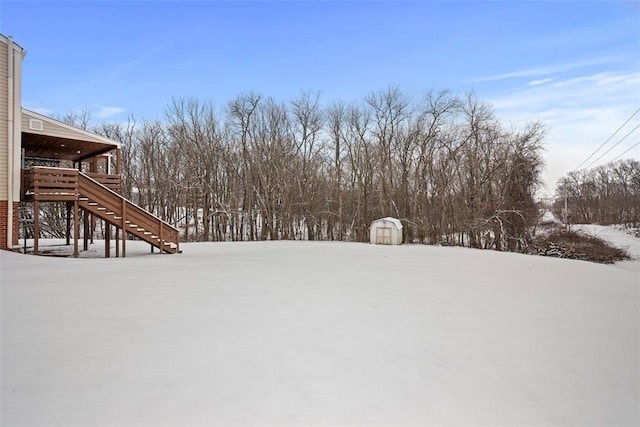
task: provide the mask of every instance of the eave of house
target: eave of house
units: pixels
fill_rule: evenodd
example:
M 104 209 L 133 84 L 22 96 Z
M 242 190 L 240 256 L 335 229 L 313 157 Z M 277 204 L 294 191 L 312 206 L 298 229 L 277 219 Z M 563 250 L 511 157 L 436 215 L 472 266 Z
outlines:
M 3 44 L 8 45 L 12 43 L 14 49 L 15 49 L 21 53 L 23 57 L 26 56 L 27 52 L 24 48 L 22 48 L 19 44 L 15 42 L 11 36 L 6 36 L 2 34 L 0 34 L 0 40 Z
M 120 147 L 119 143 L 87 131 L 23 108 L 22 113 L 22 146 L 27 157 L 35 157 L 52 159 L 67 160 L 77 162 L 112 151 Z

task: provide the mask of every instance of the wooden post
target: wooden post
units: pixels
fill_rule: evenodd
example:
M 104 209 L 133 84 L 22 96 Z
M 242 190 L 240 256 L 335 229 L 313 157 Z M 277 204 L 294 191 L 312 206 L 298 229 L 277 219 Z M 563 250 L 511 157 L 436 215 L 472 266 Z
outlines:
M 89 221 L 89 212 L 85 209 L 83 217 L 84 221 L 83 226 L 84 224 L 83 237 L 83 250 L 87 251 L 88 249 L 88 243 L 90 226 Z
M 90 217 L 90 221 L 91 227 L 89 235 L 91 244 L 95 243 L 94 242 L 94 236 L 96 228 L 97 222 L 93 214 L 91 214 Z
M 114 224 L 115 238 L 115 256 L 117 259 L 120 255 L 119 238 L 119 230 L 117 226 L 115 225 Z
M 71 202 L 66 202 L 66 245 L 70 245 L 71 224 L 71 212 L 72 206 Z
M 119 148 L 117 148 L 116 153 L 116 175 L 121 176 L 121 149 Z
M 122 200 L 122 252 L 123 259 L 126 255 L 126 244 L 127 238 L 126 225 L 126 201 L 123 197 Z
M 90 239 L 90 243 L 93 244 L 94 242 L 94 236 L 97 222 L 93 214 L 90 214 L 90 231 L 89 235 Z M 97 169 L 96 167 L 97 163 L 97 159 L 96 157 L 92 157 L 89 161 L 89 172 L 92 173 L 96 173 Z
M 110 257 L 110 253 L 111 233 L 111 224 L 109 223 L 105 220 L 104 222 L 105 232 L 105 258 L 109 258 Z
M 158 219 L 159 225 L 159 232 L 160 250 L 160 254 L 164 253 L 163 252 L 164 247 L 163 234 L 162 220 Z
M 80 228 L 79 207 L 79 205 L 77 198 L 74 202 L 74 257 L 79 257 L 78 242 Z
M 40 231 L 39 226 L 39 201 L 36 199 L 34 202 L 34 215 L 33 219 L 34 231 L 34 249 L 33 251 L 34 255 L 38 255 L 39 249 L 39 235 Z

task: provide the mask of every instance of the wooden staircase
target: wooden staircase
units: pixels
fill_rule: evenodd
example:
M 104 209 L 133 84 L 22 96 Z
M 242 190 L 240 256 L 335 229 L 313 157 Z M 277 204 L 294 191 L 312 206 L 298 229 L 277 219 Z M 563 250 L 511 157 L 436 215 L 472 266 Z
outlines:
M 114 226 L 123 230 L 123 257 L 125 253 L 126 232 L 146 242 L 159 249 L 161 253 L 175 254 L 180 252 L 179 243 L 179 230 L 126 199 L 108 187 L 119 186 L 119 180 L 115 181 L 110 180 L 112 176 L 106 176 L 104 184 L 98 181 L 102 175 L 92 177 L 82 172 L 72 169 L 40 167 L 35 167 L 24 171 L 22 187 L 23 201 L 32 201 L 37 204 L 42 201 L 59 201 L 74 202 L 77 207 L 84 210 Z
M 83 173 L 79 171 L 78 180 L 79 206 L 83 209 L 134 236 L 145 241 L 164 252 L 174 254 L 179 252 L 179 241 L 178 230 L 164 221 L 136 205 L 110 189 Z

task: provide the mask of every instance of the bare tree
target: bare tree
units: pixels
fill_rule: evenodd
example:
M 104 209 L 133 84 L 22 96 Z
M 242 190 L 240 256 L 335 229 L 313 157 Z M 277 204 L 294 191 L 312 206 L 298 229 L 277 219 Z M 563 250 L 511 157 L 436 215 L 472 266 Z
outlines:
M 400 218 L 405 227 L 405 238 L 408 242 L 457 244 L 501 250 L 525 250 L 529 231 L 537 213 L 533 198 L 539 182 L 544 127 L 535 122 L 522 129 L 505 128 L 489 106 L 472 94 L 460 99 L 446 91 L 429 92 L 415 103 L 396 87 L 369 94 L 363 101 L 349 104 L 338 101 L 323 109 L 318 93 L 304 92 L 287 104 L 252 92 L 235 97 L 219 112 L 212 103 L 193 98 L 172 100 L 164 120 L 102 125 L 100 133 L 123 143 L 123 194 L 183 228 L 185 238 L 204 240 L 314 239 L 368 240 L 369 225 L 374 218 L 391 215 Z M 613 218 L 604 197 L 594 198 L 599 190 L 623 206 L 624 215 L 637 217 L 637 165 L 625 163 L 597 173 L 586 187 L 581 176 L 573 187 L 576 209 L 582 202 L 584 213 L 593 216 L 594 209 Z
M 640 222 L 640 161 L 629 159 L 603 165 L 592 169 L 573 171 L 558 181 L 556 192 L 558 200 L 556 204 L 557 210 L 564 206 L 564 198 L 566 194 L 568 202 L 570 221 L 577 223 L 625 224 L 636 227 Z

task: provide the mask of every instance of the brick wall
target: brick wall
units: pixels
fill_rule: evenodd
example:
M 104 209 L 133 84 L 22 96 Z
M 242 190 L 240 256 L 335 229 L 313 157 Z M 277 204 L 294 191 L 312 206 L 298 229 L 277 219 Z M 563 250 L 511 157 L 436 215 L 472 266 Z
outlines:
M 13 245 L 17 246 L 19 244 L 20 224 L 19 219 L 20 207 L 20 203 L 18 202 L 14 202 L 13 215 L 13 236 L 12 241 Z
M 0 249 L 7 249 L 7 223 L 8 217 L 7 219 L 8 209 L 8 201 L 4 200 L 0 200 Z
M 8 249 L 7 245 L 8 219 L 8 201 L 4 200 L 0 200 L 0 249 Z M 18 245 L 19 233 L 19 203 L 13 203 L 14 208 L 13 211 L 13 224 L 12 241 L 14 245 Z

